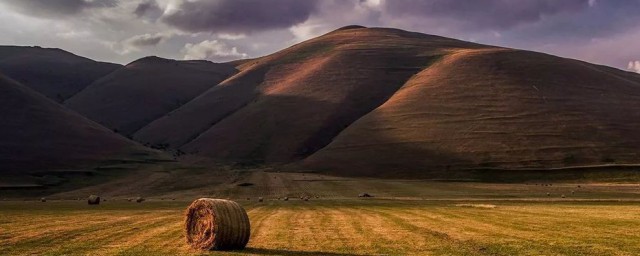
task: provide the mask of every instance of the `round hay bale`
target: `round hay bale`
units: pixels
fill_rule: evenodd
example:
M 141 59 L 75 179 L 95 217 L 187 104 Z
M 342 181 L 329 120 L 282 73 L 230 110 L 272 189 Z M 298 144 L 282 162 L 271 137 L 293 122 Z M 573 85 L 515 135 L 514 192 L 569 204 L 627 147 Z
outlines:
M 258 200 L 258 202 L 263 202 L 264 201 L 263 197 L 259 197 Z
M 47 200 L 47 199 L 43 197 L 44 198 L 39 199 L 42 201 L 40 202 L 46 202 Z
M 145 201 L 145 199 L 141 197 L 137 197 L 135 201 L 138 203 L 141 203 Z
M 290 199 L 288 197 L 284 197 L 283 199 L 284 201 L 288 201 Z
M 364 193 L 361 193 L 357 196 L 363 198 L 372 197 L 372 195 L 362 192 Z
M 88 199 L 88 204 L 91 205 L 96 205 L 100 204 L 101 198 L 98 196 L 94 195 L 90 195 Z
M 246 212 L 240 205 L 233 201 L 218 199 L 203 198 L 195 201 L 189 206 L 186 212 L 185 225 L 186 239 L 188 244 L 197 249 L 212 250 L 229 250 L 244 249 L 249 240 L 250 234 L 250 224 L 248 216 Z

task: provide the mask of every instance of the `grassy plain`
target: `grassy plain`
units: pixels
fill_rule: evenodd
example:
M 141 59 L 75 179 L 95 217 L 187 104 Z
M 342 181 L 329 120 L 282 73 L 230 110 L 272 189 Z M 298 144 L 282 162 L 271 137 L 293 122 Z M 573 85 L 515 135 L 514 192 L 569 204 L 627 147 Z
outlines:
M 252 226 L 251 240 L 246 250 L 234 252 L 202 252 L 191 249 L 185 244 L 182 229 L 183 213 L 188 201 L 153 201 L 139 204 L 118 200 L 110 200 L 97 207 L 90 207 L 83 201 L 49 201 L 45 203 L 30 201 L 0 202 L 0 255 L 246 255 L 527 255 L 633 255 L 640 251 L 640 203 L 613 201 L 586 202 L 564 201 L 419 201 L 368 199 L 324 200 L 319 199 L 306 202 L 299 200 L 286 201 L 269 200 L 265 202 L 241 201 L 248 211 Z
M 618 255 L 636 255 L 640 250 L 640 184 L 634 181 L 593 182 L 582 180 L 567 182 L 532 181 L 523 183 L 488 183 L 465 181 L 402 180 L 335 177 L 311 173 L 291 173 L 272 171 L 211 172 L 192 170 L 198 178 L 191 179 L 180 170 L 167 169 L 114 179 L 103 184 L 47 196 L 47 202 L 39 202 L 39 197 L 0 199 L 0 255 L 330 255 Z M 240 202 L 248 211 L 252 227 L 251 240 L 246 250 L 233 252 L 202 252 L 191 249 L 186 245 L 182 231 L 183 212 L 191 201 L 200 197 L 230 198 Z M 97 207 L 87 206 L 84 198 L 89 194 L 99 194 L 108 200 Z M 142 203 L 132 203 L 125 199 L 142 195 L 149 200 Z M 362 199 L 355 197 L 363 191 L 375 196 Z M 300 200 L 299 196 L 311 196 L 308 202 Z M 276 199 L 285 196 L 292 198 L 287 202 Z M 256 197 L 264 197 L 266 202 L 258 203 Z M 0 198 L 10 197 L 1 190 Z

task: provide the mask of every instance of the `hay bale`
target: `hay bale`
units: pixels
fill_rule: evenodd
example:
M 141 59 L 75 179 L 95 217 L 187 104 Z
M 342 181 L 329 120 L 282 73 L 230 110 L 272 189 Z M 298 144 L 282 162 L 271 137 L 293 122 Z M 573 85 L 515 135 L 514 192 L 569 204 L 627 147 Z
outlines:
M 566 197 L 563 193 L 563 195 L 561 195 L 561 198 L 565 198 Z
M 263 197 L 259 197 L 258 200 L 258 202 L 263 202 L 264 198 L 263 200 Z
M 138 203 L 141 203 L 145 201 L 145 199 L 141 197 L 137 197 L 135 201 Z
M 288 201 L 290 199 L 288 197 L 284 197 L 283 199 L 284 201 Z
M 88 198 L 88 204 L 91 205 L 96 205 L 100 204 L 101 198 L 98 196 L 94 195 L 90 195 Z
M 248 216 L 246 212 L 240 205 L 233 201 L 218 199 L 203 198 L 195 201 L 187 208 L 186 212 L 185 225 L 186 239 L 188 244 L 197 249 L 212 250 L 229 250 L 244 249 L 249 240 L 250 234 L 250 224 Z
M 551 194 L 549 193 L 547 193 L 547 196 L 551 196 Z
M 370 194 L 366 193 L 361 193 L 357 196 L 363 198 L 368 197 L 372 197 Z
M 41 202 L 46 202 L 47 200 L 47 199 L 43 197 L 43 198 L 40 199 Z
M 304 197 L 303 200 L 305 201 L 309 201 L 309 197 Z

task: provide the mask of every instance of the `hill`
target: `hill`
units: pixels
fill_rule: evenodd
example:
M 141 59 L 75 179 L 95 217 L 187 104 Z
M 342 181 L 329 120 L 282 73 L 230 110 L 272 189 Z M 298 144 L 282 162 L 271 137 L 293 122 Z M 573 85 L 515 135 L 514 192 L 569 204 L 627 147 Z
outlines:
M 179 107 L 238 71 L 230 64 L 219 64 L 206 61 L 179 61 L 164 59 L 156 57 L 147 57 L 142 59 L 135 61 L 100 79 L 64 103 L 66 106 L 103 125 L 125 135 L 130 135 L 147 124 Z
M 455 170 L 490 169 L 542 169 L 619 164 L 637 164 L 640 159 L 640 136 L 636 131 L 640 126 L 640 76 L 610 68 L 533 52 L 504 49 L 460 50 L 451 53 L 410 79 L 384 104 L 361 118 L 336 137 L 331 144 L 305 160 L 304 164 L 309 167 L 323 169 L 336 173 L 363 175 L 387 175 L 416 177 L 425 175 L 456 176 Z
M 457 40 L 393 29 L 378 28 L 346 27 L 265 57 L 238 62 L 239 73 L 207 91 L 195 99 L 137 132 L 133 137 L 142 142 L 166 144 L 186 152 L 229 162 L 256 163 L 288 163 L 300 160 L 304 167 L 344 175 L 393 176 L 415 177 L 452 174 L 457 170 L 499 169 L 538 169 L 640 163 L 640 136 L 635 132 L 640 126 L 640 76 L 611 68 L 539 53 L 481 45 Z
M 105 76 L 120 67 L 122 65 L 95 61 L 58 49 L 35 47 L 7 46 L 0 46 L 0 71 L 7 76 L 36 91 L 43 94 L 57 102 L 62 102 L 80 91 L 99 78 Z
M 446 54 L 449 49 L 464 49 L 487 48 L 480 45 L 440 37 L 389 29 L 350 29 L 336 31 L 265 57 L 243 62 L 239 66 L 240 72 L 167 116 L 155 121 L 137 133 L 134 137 L 141 142 L 166 143 L 185 151 L 228 161 L 259 163 L 291 162 L 303 158 L 325 146 L 339 133 L 357 119 L 381 105 L 409 78 Z
M 132 154 L 150 152 L 140 146 L 69 110 L 38 93 L 0 74 L 0 115 L 2 119 L 0 126 L 0 171 L 4 173 L 19 173 L 25 171 L 44 169 L 52 170 L 59 168 L 74 167 L 100 160 L 115 159 Z

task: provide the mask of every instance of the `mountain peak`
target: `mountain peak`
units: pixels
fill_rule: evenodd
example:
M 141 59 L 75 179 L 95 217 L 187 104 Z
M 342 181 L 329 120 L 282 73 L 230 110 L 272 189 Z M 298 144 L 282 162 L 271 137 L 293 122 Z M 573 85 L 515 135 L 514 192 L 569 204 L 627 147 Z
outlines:
M 337 29 L 335 31 L 349 30 L 354 29 L 363 29 L 367 28 L 367 27 L 359 25 L 347 25 L 349 26 L 345 26 Z

